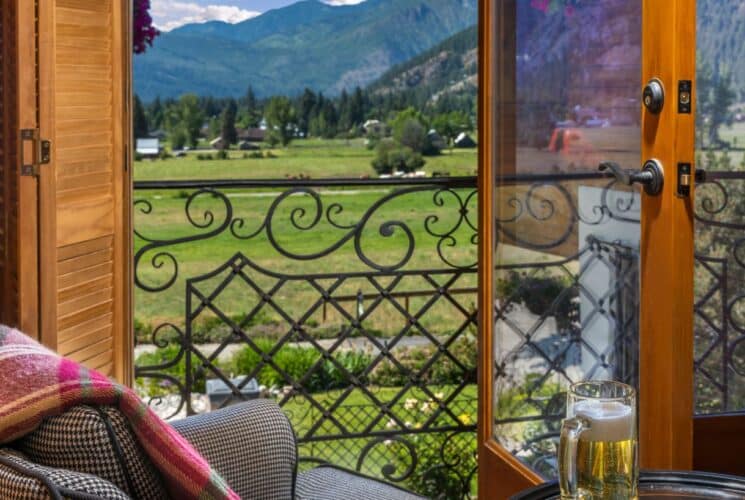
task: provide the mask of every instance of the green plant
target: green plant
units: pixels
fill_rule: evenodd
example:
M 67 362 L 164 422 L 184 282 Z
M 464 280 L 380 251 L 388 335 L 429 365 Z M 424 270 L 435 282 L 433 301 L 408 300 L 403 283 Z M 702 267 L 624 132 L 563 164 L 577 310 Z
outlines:
M 238 375 L 254 375 L 262 385 L 278 387 L 288 385 L 292 382 L 301 382 L 304 389 L 310 392 L 319 392 L 348 386 L 350 382 L 346 373 L 330 360 L 326 359 L 314 369 L 320 358 L 320 354 L 315 348 L 290 345 L 286 345 L 273 355 L 270 363 L 263 360 L 263 354 L 269 354 L 276 345 L 276 341 L 262 338 L 254 341 L 261 354 L 252 347 L 246 346 L 237 352 L 225 366 L 226 371 Z M 334 356 L 334 360 L 352 376 L 359 377 L 372 360 L 367 354 L 354 351 L 344 351 Z
M 179 358 L 181 346 L 177 344 L 171 344 L 164 347 L 158 348 L 151 352 L 145 352 L 139 355 L 135 361 L 135 366 L 144 366 L 169 365 L 164 368 L 159 369 L 159 373 L 169 375 L 178 380 L 182 381 L 186 380 L 186 366 L 184 357 Z M 148 396 L 153 397 L 161 396 L 178 392 L 178 386 L 167 379 L 144 378 L 139 381 Z M 191 372 L 194 392 L 205 392 L 205 371 L 198 366 L 193 365 Z
M 406 482 L 409 488 L 429 498 L 446 499 L 462 497 L 464 488 L 470 486 L 463 483 L 471 477 L 471 471 L 477 466 L 476 441 L 472 431 L 441 432 L 443 431 L 429 433 L 414 433 L 406 438 L 414 446 L 417 460 L 416 468 Z M 411 420 L 406 422 L 406 426 L 413 429 L 418 429 L 431 419 L 439 403 L 446 396 L 442 393 L 436 393 L 437 400 L 411 397 L 406 399 L 404 407 L 410 412 Z M 390 447 L 397 462 L 397 469 L 405 470 L 411 462 L 411 453 L 407 448 L 392 440 L 385 443 Z M 456 416 L 461 424 L 467 427 L 476 423 L 476 401 L 467 410 Z M 440 424 L 451 424 L 452 420 L 448 418 Z
M 500 299 L 514 303 L 524 303 L 526 307 L 532 314 L 541 315 L 551 312 L 560 328 L 566 328 L 573 320 L 577 306 L 578 290 L 569 276 L 557 276 L 549 274 L 530 274 L 510 271 L 505 279 L 497 279 L 496 286 L 497 295 Z M 563 299 L 559 299 L 563 292 Z
M 133 328 L 136 341 L 139 344 L 145 344 L 151 342 L 152 332 L 152 326 L 143 322 L 142 320 L 135 316 L 133 323 Z
M 214 159 L 212 155 L 210 154 L 206 154 L 200 153 L 196 155 L 196 159 L 200 161 L 212 160 Z
M 423 166 L 425 162 L 420 153 L 413 150 L 409 147 L 404 146 L 391 139 L 385 139 L 379 142 L 376 151 L 376 157 L 371 163 L 373 167 L 378 174 L 390 174 L 396 171 L 407 172 L 411 172 Z
M 217 151 L 216 155 L 216 159 L 219 160 L 228 160 L 229 158 L 229 154 L 227 150 L 225 149 L 221 149 Z

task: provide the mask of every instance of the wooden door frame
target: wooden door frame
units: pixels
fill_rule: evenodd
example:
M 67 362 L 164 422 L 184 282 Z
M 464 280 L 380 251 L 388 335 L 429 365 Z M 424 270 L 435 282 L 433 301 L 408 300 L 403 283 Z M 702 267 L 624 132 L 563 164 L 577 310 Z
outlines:
M 38 189 L 36 177 L 20 176 L 20 169 L 17 169 L 18 179 L 18 212 L 16 241 L 18 284 L 18 306 L 16 326 L 29 335 L 38 339 L 40 332 L 39 303 L 39 286 Z M 15 0 L 16 63 L 17 99 L 16 107 L 17 129 L 38 129 L 38 77 L 37 40 L 35 24 L 36 13 L 34 2 Z M 22 145 L 18 144 L 19 153 Z
M 693 195 L 687 199 L 676 197 L 675 171 L 678 162 L 694 163 L 694 108 L 690 114 L 677 114 L 677 81 L 695 79 L 695 0 L 671 0 L 667 2 L 643 1 L 642 54 L 642 83 L 654 76 L 661 78 L 667 92 L 667 104 L 659 116 L 643 113 L 641 158 L 656 158 L 664 164 L 666 179 L 663 194 L 655 198 L 643 195 L 641 282 L 645 283 L 641 293 L 640 320 L 640 387 L 639 391 L 640 463 L 643 468 L 672 469 L 690 469 L 693 462 Z M 499 127 L 495 105 L 500 95 L 514 88 L 514 70 L 508 66 L 514 59 L 514 40 L 506 38 L 504 29 L 496 31 L 496 23 L 501 21 L 496 10 L 514 1 L 497 2 L 479 0 L 479 225 L 479 408 L 478 412 L 479 494 L 481 498 L 503 498 L 542 481 L 541 477 L 497 444 L 492 437 L 492 410 L 493 384 L 491 378 L 494 327 L 493 290 L 494 250 L 493 187 L 498 175 L 515 168 L 513 159 L 500 157 L 500 166 L 494 168 L 497 145 L 511 141 L 505 127 Z M 494 40 L 497 32 L 502 38 Z

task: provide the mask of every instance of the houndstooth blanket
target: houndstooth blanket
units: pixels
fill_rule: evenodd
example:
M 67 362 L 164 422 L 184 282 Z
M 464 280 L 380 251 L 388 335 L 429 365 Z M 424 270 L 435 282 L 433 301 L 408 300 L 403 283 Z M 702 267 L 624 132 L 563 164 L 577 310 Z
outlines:
M 6 444 L 33 431 L 44 418 L 61 414 L 71 407 L 83 404 L 116 406 L 126 417 L 148 456 L 161 473 L 173 498 L 182 499 L 235 499 L 239 498 L 184 438 L 152 412 L 132 390 L 114 382 L 96 371 L 87 369 L 75 362 L 63 358 L 17 330 L 0 325 L 0 444 Z

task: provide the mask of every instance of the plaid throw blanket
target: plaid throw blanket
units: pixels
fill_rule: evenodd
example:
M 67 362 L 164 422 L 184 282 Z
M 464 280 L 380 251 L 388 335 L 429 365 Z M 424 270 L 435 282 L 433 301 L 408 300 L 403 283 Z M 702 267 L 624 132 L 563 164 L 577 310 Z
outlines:
M 239 498 L 184 438 L 152 412 L 132 390 L 116 383 L 96 371 L 87 369 L 54 353 L 19 331 L 0 325 L 0 444 L 6 444 L 33 431 L 44 418 L 60 414 L 72 407 L 83 404 L 115 406 L 125 415 L 148 456 L 161 473 L 173 498 L 178 499 L 235 499 Z

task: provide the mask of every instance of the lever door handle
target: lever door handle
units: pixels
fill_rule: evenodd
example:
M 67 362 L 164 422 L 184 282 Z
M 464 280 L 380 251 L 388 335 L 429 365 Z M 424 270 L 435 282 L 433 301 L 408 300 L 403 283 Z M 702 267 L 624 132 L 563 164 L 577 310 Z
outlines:
M 632 186 L 635 183 L 643 185 L 645 191 L 648 195 L 655 196 L 661 194 L 664 183 L 664 172 L 662 166 L 659 161 L 655 159 L 651 159 L 644 164 L 641 170 L 627 170 L 622 168 L 618 163 L 609 161 L 603 162 L 598 166 L 599 171 L 610 171 L 621 184 Z

